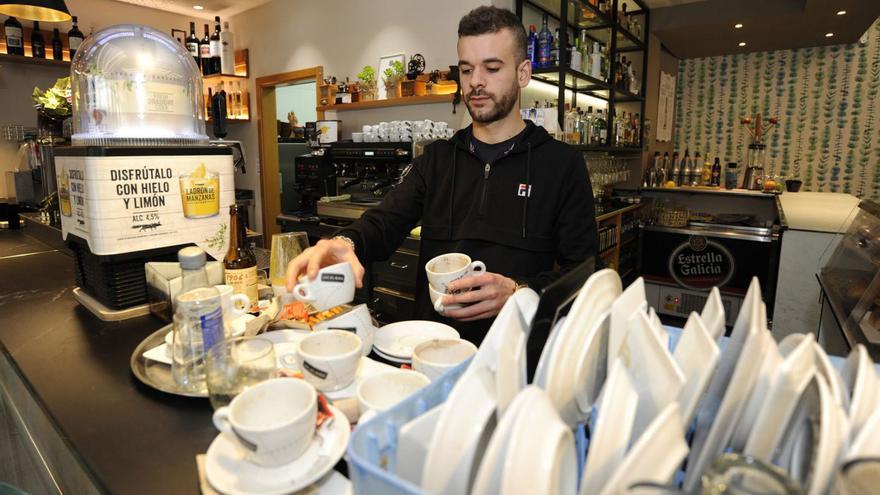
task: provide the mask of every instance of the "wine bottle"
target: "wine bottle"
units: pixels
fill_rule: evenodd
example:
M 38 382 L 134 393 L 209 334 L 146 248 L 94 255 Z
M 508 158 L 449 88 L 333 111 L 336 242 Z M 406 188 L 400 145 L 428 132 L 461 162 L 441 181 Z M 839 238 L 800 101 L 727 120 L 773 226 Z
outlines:
M 23 32 L 21 23 L 14 17 L 9 17 L 4 23 L 5 38 L 6 38 L 7 53 L 11 55 L 24 55 Z
M 195 33 L 195 22 L 190 22 L 190 31 L 185 41 L 187 49 L 191 55 L 193 57 L 197 67 L 201 68 L 200 61 L 199 44 L 199 40 Z
M 548 27 L 548 16 L 545 12 L 543 16 L 543 21 L 542 28 L 538 35 L 538 49 L 537 51 L 538 67 L 542 68 L 549 67 L 552 63 L 551 55 L 552 41 L 552 35 Z
M 204 36 L 199 43 L 199 51 L 201 62 L 202 73 L 206 76 L 212 74 L 212 69 L 210 48 L 209 25 L 204 23 Z
M 228 21 L 223 23 L 223 30 L 220 34 L 221 52 L 221 68 L 220 72 L 223 74 L 235 74 L 235 63 L 234 34 L 230 31 Z
M 220 35 L 221 25 L 219 16 L 215 16 L 215 28 L 209 39 L 209 48 L 211 60 L 211 74 L 219 74 L 221 71 L 221 50 Z
M 31 33 L 31 46 L 33 58 L 39 58 L 43 59 L 46 58 L 45 47 L 45 42 L 40 30 L 39 21 L 33 21 L 33 29 Z
M 224 259 L 225 275 L 225 282 L 233 287 L 233 293 L 247 295 L 254 305 L 258 300 L 256 259 L 254 254 L 246 244 L 246 233 L 243 218 L 244 211 L 233 203 L 230 207 L 230 246 Z
M 529 31 L 527 53 L 529 60 L 533 68 L 537 68 L 537 38 L 536 29 L 534 25 L 529 25 Z
M 68 43 L 70 60 L 72 61 L 77 50 L 78 50 L 84 39 L 84 35 L 78 28 L 78 20 L 77 16 L 72 16 L 72 27 L 68 33 Z
M 53 31 L 52 45 L 53 57 L 54 60 L 63 60 L 63 44 L 60 36 L 60 32 L 58 28 L 54 28 Z

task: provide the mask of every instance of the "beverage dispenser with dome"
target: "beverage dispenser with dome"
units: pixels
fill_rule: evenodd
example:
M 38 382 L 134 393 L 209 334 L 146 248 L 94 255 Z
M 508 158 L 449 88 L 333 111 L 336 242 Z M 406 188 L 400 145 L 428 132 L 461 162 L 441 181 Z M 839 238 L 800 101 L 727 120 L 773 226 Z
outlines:
M 145 261 L 175 260 L 179 247 L 196 244 L 217 260 L 225 254 L 229 239 L 229 206 L 235 202 L 232 150 L 225 146 L 211 146 L 205 131 L 201 75 L 190 54 L 179 43 L 160 31 L 141 25 L 116 25 L 96 32 L 82 43 L 71 64 L 73 124 L 72 146 L 56 150 L 56 168 L 63 237 L 76 256 L 77 298 L 100 316 L 137 313 L 144 308 L 148 298 L 144 268 Z

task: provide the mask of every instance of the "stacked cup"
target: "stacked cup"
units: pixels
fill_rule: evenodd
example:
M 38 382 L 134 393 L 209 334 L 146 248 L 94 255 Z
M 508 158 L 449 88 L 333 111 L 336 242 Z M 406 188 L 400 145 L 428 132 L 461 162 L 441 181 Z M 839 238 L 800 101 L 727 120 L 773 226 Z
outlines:
M 435 311 L 443 315 L 449 310 L 462 308 L 459 304 L 444 305 L 442 301 L 444 295 L 456 293 L 461 291 L 451 291 L 448 286 L 454 281 L 485 271 L 487 266 L 481 261 L 472 261 L 468 255 L 461 253 L 449 253 L 435 257 L 426 263 L 425 268 L 429 284 L 429 295 Z

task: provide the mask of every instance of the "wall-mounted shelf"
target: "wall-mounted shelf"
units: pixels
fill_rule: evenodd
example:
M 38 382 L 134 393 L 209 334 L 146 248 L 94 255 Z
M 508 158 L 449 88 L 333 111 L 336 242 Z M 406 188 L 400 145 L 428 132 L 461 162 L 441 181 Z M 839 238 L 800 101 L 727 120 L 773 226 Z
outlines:
M 238 110 L 242 115 L 227 115 L 227 122 L 233 123 L 238 122 L 250 122 L 250 115 L 248 75 L 248 49 L 240 49 L 235 51 L 235 74 L 213 74 L 202 77 L 207 123 L 212 123 L 210 107 L 209 90 L 217 91 L 222 83 L 224 87 L 224 91 L 234 96 L 236 91 L 241 91 L 241 109 L 234 108 L 238 105 L 232 105 L 227 98 L 227 110 L 231 112 Z
M 442 95 L 435 95 L 415 96 L 365 101 L 350 103 L 329 105 L 317 107 L 317 111 L 339 111 L 358 110 L 424 104 L 441 103 L 453 102 L 455 94 L 444 94 Z
M 4 53 L 5 54 L 0 54 L 0 65 L 8 63 L 12 64 L 12 63 L 32 65 L 57 67 L 70 69 L 70 61 L 47 59 L 34 58 L 30 56 L 9 55 Z

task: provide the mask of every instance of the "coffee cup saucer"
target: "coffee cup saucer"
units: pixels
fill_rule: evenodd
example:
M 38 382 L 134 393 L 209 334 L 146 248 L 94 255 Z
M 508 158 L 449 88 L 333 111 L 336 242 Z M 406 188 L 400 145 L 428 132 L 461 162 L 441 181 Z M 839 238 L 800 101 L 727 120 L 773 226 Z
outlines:
M 256 495 L 287 494 L 301 490 L 317 482 L 333 469 L 336 464 L 342 457 L 347 447 L 350 435 L 350 428 L 348 419 L 337 407 L 330 406 L 334 420 L 318 429 L 310 445 L 300 457 L 289 463 L 275 467 L 265 467 L 244 460 L 233 441 L 223 434 L 218 434 L 209 446 L 205 460 L 205 473 L 207 481 L 217 490 L 228 495 Z

